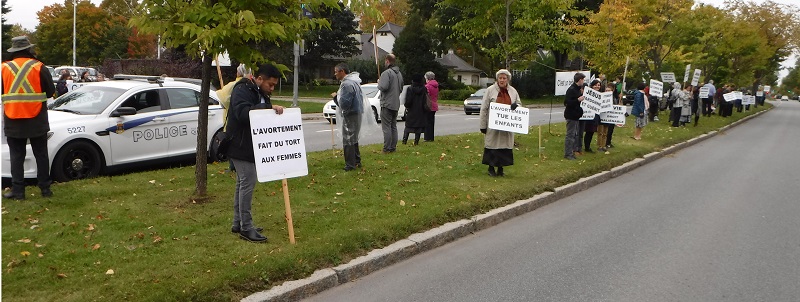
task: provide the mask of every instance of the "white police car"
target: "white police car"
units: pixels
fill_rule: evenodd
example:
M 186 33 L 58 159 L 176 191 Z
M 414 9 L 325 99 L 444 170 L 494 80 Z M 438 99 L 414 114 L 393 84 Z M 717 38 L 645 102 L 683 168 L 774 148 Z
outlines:
M 178 81 L 164 80 L 158 77 L 116 75 L 119 80 L 90 83 L 58 98 L 50 104 L 48 113 L 51 129 L 48 135 L 48 150 L 51 163 L 51 177 L 57 181 L 66 181 L 96 176 L 106 169 L 185 156 L 190 157 L 196 155 L 200 86 Z M 207 145 L 210 150 L 216 150 L 215 136 L 221 131 L 223 124 L 223 112 L 215 92 L 211 91 L 208 113 L 208 134 Z M 24 166 L 24 178 L 36 178 L 35 159 L 28 145 Z M 2 177 L 11 177 L 9 148 L 3 135 L 2 146 Z M 217 160 L 212 151 L 211 160 Z
M 380 122 L 380 90 L 378 90 L 377 83 L 370 84 L 364 84 L 360 86 L 362 90 L 363 97 L 368 99 L 375 116 L 376 122 Z M 336 123 L 336 103 L 332 100 L 326 103 L 323 108 L 323 117 L 329 122 Z M 405 108 L 404 104 L 406 92 L 410 85 L 404 85 L 401 93 L 399 97 L 400 99 L 400 107 L 398 111 L 398 120 L 405 120 Z

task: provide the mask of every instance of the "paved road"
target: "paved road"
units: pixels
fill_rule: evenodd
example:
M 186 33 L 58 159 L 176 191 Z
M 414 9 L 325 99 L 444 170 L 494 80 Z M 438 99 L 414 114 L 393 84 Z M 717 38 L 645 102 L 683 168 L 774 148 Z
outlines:
M 449 107 L 442 106 L 436 115 L 436 135 L 447 135 L 474 132 L 478 132 L 479 128 L 479 115 L 466 115 L 460 107 Z M 326 150 L 331 148 L 331 127 L 325 119 L 304 120 L 304 132 L 307 152 Z M 552 111 L 548 108 L 530 108 L 530 125 L 538 125 L 542 124 L 563 122 L 563 107 L 554 107 Z M 360 141 L 360 145 L 374 144 L 383 142 L 382 134 L 379 128 L 376 133 Z M 405 126 L 403 121 L 398 121 L 398 131 L 401 137 Z M 337 149 L 341 149 L 341 138 L 335 137 L 334 141 Z M 333 131 L 338 131 L 335 126 Z M 542 131 L 546 131 L 545 127 Z
M 779 107 L 734 129 L 600 185 L 442 247 L 417 256 L 361 279 L 324 292 L 306 301 L 800 301 L 800 177 L 798 159 L 800 147 L 800 103 L 779 101 Z

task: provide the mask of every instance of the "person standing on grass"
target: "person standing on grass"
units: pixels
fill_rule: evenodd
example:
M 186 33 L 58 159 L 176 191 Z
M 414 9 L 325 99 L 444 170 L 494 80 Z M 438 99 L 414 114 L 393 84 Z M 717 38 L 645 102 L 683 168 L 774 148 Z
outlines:
M 516 89 L 510 85 L 511 73 L 505 69 L 500 69 L 496 74 L 496 83 L 489 87 L 483 97 L 480 114 L 480 131 L 485 134 L 484 141 L 484 150 L 482 163 L 488 166 L 488 174 L 493 177 L 496 176 L 505 176 L 503 167 L 513 165 L 514 163 L 513 155 L 514 139 L 514 133 L 506 131 L 492 129 L 488 129 L 490 103 L 496 103 L 510 105 L 510 110 L 515 110 L 521 103 L 519 95 Z
M 579 144 L 580 143 L 579 130 L 580 124 L 579 119 L 583 114 L 583 110 L 580 106 L 580 104 L 584 99 L 583 92 L 585 79 L 585 75 L 582 73 L 576 73 L 573 78 L 574 82 L 566 91 L 564 103 L 564 117 L 566 120 L 566 130 L 564 150 L 564 158 L 568 160 L 575 160 L 576 152 L 581 152 Z
M 30 144 L 35 160 L 38 185 L 41 191 L 41 197 L 52 197 L 48 147 L 47 142 L 50 129 L 47 106 L 47 99 L 53 97 L 55 91 L 52 76 L 44 64 L 35 57 L 35 53 L 32 48 L 36 44 L 31 44 L 27 36 L 12 37 L 12 47 L 7 50 L 12 60 L 2 63 L 2 83 L 3 128 L 10 155 L 10 166 L 12 190 L 3 194 L 3 198 L 19 200 L 25 199 L 25 192 L 24 165 L 28 144 Z
M 228 151 L 228 158 L 233 162 L 237 177 L 234 197 L 232 233 L 238 234 L 240 238 L 252 242 L 260 243 L 268 241 L 267 237 L 259 233 L 263 230 L 254 226 L 251 213 L 253 191 L 257 181 L 257 177 L 252 138 L 250 132 L 251 128 L 249 114 L 250 110 L 267 109 L 273 109 L 278 115 L 283 113 L 284 107 L 271 104 L 270 96 L 282 75 L 275 65 L 265 64 L 260 66 L 255 78 L 243 78 L 235 84 L 232 93 L 227 128 L 227 133 L 232 137 L 231 146 Z
M 392 53 L 385 56 L 385 64 L 386 70 L 382 72 L 378 82 L 378 88 L 381 92 L 380 101 L 381 108 L 380 115 L 384 140 L 383 150 L 383 154 L 395 152 L 398 138 L 397 123 L 397 119 L 400 103 L 399 97 L 403 88 L 403 78 L 398 66 L 394 66 L 396 59 Z
M 435 78 L 435 74 L 431 71 L 425 73 L 426 82 L 425 86 L 427 90 L 428 96 L 431 102 L 431 110 L 427 114 L 427 123 L 426 128 L 424 134 L 424 141 L 429 142 L 434 142 L 435 115 L 438 110 L 438 103 L 439 87 L 438 83 Z
M 341 82 L 339 89 L 333 99 L 337 105 L 337 117 L 339 117 L 340 131 L 342 138 L 345 163 L 344 171 L 351 171 L 361 166 L 361 159 L 359 147 L 359 138 L 362 122 L 362 116 L 364 111 L 362 91 L 360 87 L 361 80 L 358 72 L 351 72 L 345 63 L 339 63 L 334 69 L 336 79 Z
M 714 82 L 713 80 L 709 80 L 703 87 L 705 87 L 709 89 L 708 95 L 707 98 L 703 98 L 702 101 L 702 114 L 705 116 L 710 117 L 711 115 L 712 110 L 711 109 L 713 101 L 717 91 L 716 87 L 714 86 Z
M 427 119 L 429 111 L 425 108 L 428 96 L 428 92 L 423 82 L 423 76 L 420 74 L 412 74 L 412 84 L 407 90 L 404 101 L 404 105 L 407 111 L 404 133 L 403 134 L 402 143 L 406 145 L 410 133 L 414 132 L 415 136 L 414 145 L 418 145 L 423 131 L 427 128 Z
M 583 146 L 585 151 L 589 153 L 594 153 L 594 151 L 591 147 L 592 140 L 594 135 L 597 130 L 600 119 L 599 114 L 595 114 L 594 119 L 592 120 L 584 120 L 584 125 Z M 589 84 L 590 89 L 601 92 L 602 84 L 600 80 L 596 79 Z
M 608 136 L 609 129 L 613 129 L 614 125 L 613 123 L 604 123 L 600 121 L 597 128 L 597 139 L 598 151 L 602 152 L 606 152 L 608 150 L 610 143 L 609 134 Z M 614 85 L 610 82 L 605 89 L 606 92 L 614 92 Z
M 637 85 L 637 91 L 634 96 L 634 102 L 631 114 L 635 116 L 635 128 L 633 138 L 636 140 L 641 140 L 641 136 L 643 128 L 647 125 L 648 119 L 647 113 L 649 108 L 648 98 L 645 92 L 646 84 L 643 82 Z

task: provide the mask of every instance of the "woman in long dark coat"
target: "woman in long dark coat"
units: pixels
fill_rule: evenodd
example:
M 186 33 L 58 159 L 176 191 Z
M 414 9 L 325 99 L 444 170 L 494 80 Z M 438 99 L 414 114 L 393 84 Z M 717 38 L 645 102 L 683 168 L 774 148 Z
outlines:
M 404 105 L 407 110 L 405 126 L 402 142 L 403 144 L 407 144 L 408 137 L 412 131 L 415 135 L 414 145 L 418 145 L 422 133 L 427 125 L 427 121 L 426 116 L 429 110 L 425 106 L 427 99 L 427 91 L 423 77 L 421 74 L 414 74 L 412 77 L 412 84 L 407 90 L 405 98 Z

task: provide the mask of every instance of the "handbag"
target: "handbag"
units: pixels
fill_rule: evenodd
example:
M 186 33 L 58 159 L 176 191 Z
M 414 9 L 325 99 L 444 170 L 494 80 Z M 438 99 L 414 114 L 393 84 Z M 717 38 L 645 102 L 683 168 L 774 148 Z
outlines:
M 430 96 L 426 93 L 425 92 L 425 96 L 424 109 L 427 111 L 432 111 L 432 104 Z
M 217 145 L 216 154 L 215 154 L 218 159 L 223 160 L 227 158 L 227 153 L 229 148 L 232 143 L 232 136 L 227 134 L 226 132 L 220 132 L 216 137 L 217 141 L 218 139 Z

